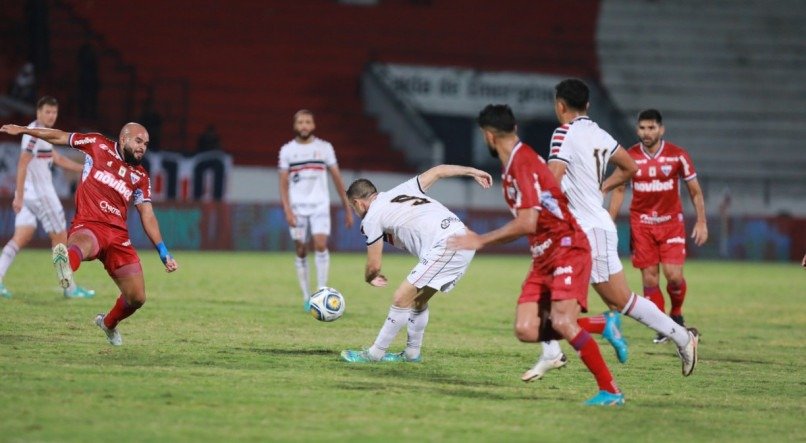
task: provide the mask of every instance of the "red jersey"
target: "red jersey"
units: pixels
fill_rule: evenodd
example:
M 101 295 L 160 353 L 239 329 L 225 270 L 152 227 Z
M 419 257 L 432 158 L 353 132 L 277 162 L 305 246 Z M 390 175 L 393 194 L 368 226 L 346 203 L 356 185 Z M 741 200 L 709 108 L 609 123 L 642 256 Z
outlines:
M 131 166 L 123 160 L 122 148 L 116 143 L 97 133 L 88 134 L 70 133 L 68 145 L 82 151 L 87 155 L 80 183 L 76 193 L 76 213 L 73 221 L 73 225 L 85 222 L 98 222 L 107 224 L 127 231 L 126 219 L 129 202 L 133 200 L 135 205 L 151 201 L 150 179 L 145 169 L 141 166 Z
M 543 270 L 553 271 L 555 259 L 565 248 L 580 247 L 590 251 L 587 238 L 568 209 L 568 203 L 553 175 L 542 158 L 529 146 L 519 142 L 513 150 L 510 158 L 502 173 L 502 182 L 504 197 L 513 215 L 516 216 L 518 209 L 533 208 L 539 211 L 536 232 L 528 237 L 531 252 L 536 264 Z
M 683 219 L 678 177 L 688 181 L 696 178 L 696 172 L 687 151 L 671 143 L 661 140 L 659 148 L 654 155 L 650 155 L 642 144 L 636 144 L 628 150 L 629 155 L 635 160 L 639 169 L 632 179 L 632 186 L 633 194 L 630 209 L 630 218 L 631 224 L 655 225 L 671 222 L 681 223 Z

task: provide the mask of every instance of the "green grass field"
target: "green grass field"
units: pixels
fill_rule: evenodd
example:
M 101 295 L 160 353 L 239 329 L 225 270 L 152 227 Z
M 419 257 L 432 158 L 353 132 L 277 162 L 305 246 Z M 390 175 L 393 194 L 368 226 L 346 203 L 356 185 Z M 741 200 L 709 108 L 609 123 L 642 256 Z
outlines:
M 623 329 L 631 344 L 629 363 L 620 366 L 606 342 L 599 343 L 628 401 L 624 408 L 590 408 L 581 404 L 597 390 L 593 380 L 566 342 L 562 346 L 571 359 L 567 369 L 552 372 L 542 381 L 524 385 L 518 376 L 534 362 L 540 347 L 517 342 L 512 333 L 515 300 L 530 258 L 480 254 L 454 292 L 436 296 L 431 305 L 431 320 L 425 339 L 422 364 L 347 365 L 337 358 L 342 349 L 369 346 L 382 322 L 391 300 L 391 288 L 377 289 L 362 283 L 364 255 L 333 253 L 330 284 L 346 294 L 346 316 L 333 323 L 319 323 L 303 312 L 291 254 L 177 252 L 181 268 L 176 274 L 165 274 L 155 254 L 143 251 L 149 301 L 144 308 L 119 326 L 125 345 L 113 349 L 92 321 L 95 314 L 108 311 L 118 293 L 98 262 L 83 263 L 76 281 L 99 291 L 93 300 L 64 300 L 56 286 L 47 251 L 23 251 L 4 280 L 15 298 L 0 301 L 0 441 L 507 441 L 803 441 L 806 436 L 806 345 L 806 272 L 795 264 L 690 262 L 685 269 L 689 288 L 685 314 L 688 322 L 702 331 L 699 366 L 691 377 L 683 379 L 673 345 L 652 345 L 653 332 L 626 318 Z M 412 256 L 387 255 L 383 268 L 395 287 L 415 263 Z M 628 265 L 627 274 L 634 288 L 639 288 L 638 273 Z M 590 304 L 595 312 L 605 307 L 593 293 Z M 402 349 L 405 339 L 403 332 L 393 349 Z

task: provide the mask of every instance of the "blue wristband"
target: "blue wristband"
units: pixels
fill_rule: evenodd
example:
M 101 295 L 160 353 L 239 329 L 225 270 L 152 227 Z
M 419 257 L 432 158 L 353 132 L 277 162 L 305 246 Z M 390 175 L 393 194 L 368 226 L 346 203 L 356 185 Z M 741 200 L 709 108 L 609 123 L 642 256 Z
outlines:
M 168 259 L 168 258 L 172 258 L 167 248 L 163 242 L 161 242 L 156 245 L 155 246 L 157 250 L 161 260 L 165 265 Z

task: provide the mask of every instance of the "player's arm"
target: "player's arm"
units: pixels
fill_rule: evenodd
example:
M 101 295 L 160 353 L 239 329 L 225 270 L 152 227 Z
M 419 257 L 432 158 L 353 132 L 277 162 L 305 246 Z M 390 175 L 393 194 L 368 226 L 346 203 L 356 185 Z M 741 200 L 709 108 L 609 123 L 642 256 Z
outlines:
M 67 145 L 69 141 L 69 133 L 57 129 L 39 128 L 29 128 L 11 124 L 0 126 L 0 132 L 9 134 L 10 135 L 17 135 L 26 134 L 56 145 Z
M 700 246 L 707 241 L 708 235 L 707 223 L 704 204 L 704 198 L 702 190 L 696 178 L 693 178 L 686 182 L 691 199 L 696 211 L 696 215 L 697 219 L 691 235 L 696 245 Z
M 147 201 L 135 205 L 140 215 L 142 226 L 147 236 L 155 246 L 162 262 L 164 263 L 167 272 L 172 272 L 178 269 L 178 264 L 165 246 L 162 238 L 158 222 L 151 203 Z
M 289 193 L 289 173 L 288 169 L 280 169 L 279 171 L 280 191 L 281 201 L 287 223 L 291 227 L 296 227 L 296 218 L 291 208 Z
M 345 225 L 348 229 L 352 227 L 353 223 L 353 218 L 352 209 L 347 198 L 341 174 L 337 164 L 328 167 L 335 187 L 341 201 L 344 207 L 345 215 Z
M 547 163 L 549 169 L 554 177 L 560 184 L 567 170 L 567 164 L 564 160 L 550 159 Z
M 609 212 L 610 215 L 613 220 L 616 220 L 621 207 L 623 203 L 626 189 L 626 184 L 622 184 L 614 189 L 610 197 Z
M 373 286 L 379 287 L 386 286 L 387 280 L 385 276 L 381 274 L 381 265 L 383 249 L 383 241 L 379 239 L 377 241 L 367 246 L 367 261 L 365 269 L 365 281 Z
M 77 162 L 65 156 L 60 154 L 54 148 L 53 153 L 53 160 L 56 165 L 66 170 L 79 173 L 83 172 L 83 164 Z
M 471 231 L 467 234 L 462 236 L 456 236 L 449 238 L 448 247 L 455 250 L 479 250 L 488 245 L 492 244 L 505 243 L 513 241 L 525 235 L 533 234 L 536 232 L 539 213 L 535 208 L 524 208 L 518 210 L 515 218 L 498 229 L 482 234 L 478 234 Z
M 634 176 L 638 172 L 638 167 L 633 158 L 620 146 L 618 146 L 609 161 L 615 164 L 615 171 L 605 179 L 601 186 L 601 190 L 605 194 L 624 184 Z
M 22 208 L 24 200 L 24 185 L 27 173 L 27 166 L 33 158 L 33 153 L 23 150 L 20 155 L 18 162 L 17 168 L 16 187 L 12 206 L 15 213 L 19 213 Z
M 492 184 L 492 178 L 489 173 L 475 168 L 456 165 L 438 165 L 424 172 L 418 176 L 419 185 L 423 191 L 427 191 L 430 187 L 440 179 L 444 178 L 460 176 L 468 176 L 474 178 L 476 182 L 484 188 L 489 188 Z

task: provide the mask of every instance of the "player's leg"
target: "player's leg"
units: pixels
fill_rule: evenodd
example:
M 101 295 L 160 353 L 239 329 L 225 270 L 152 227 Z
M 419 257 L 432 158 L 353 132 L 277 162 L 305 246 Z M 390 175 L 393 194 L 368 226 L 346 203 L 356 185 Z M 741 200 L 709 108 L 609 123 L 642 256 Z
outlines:
M 523 342 L 532 343 L 539 342 L 542 347 L 542 352 L 533 366 L 522 374 L 521 381 L 528 382 L 541 379 L 549 370 L 561 368 L 567 364 L 567 358 L 562 351 L 558 341 L 561 337 L 553 329 L 549 318 L 550 308 L 550 289 L 547 283 L 547 277 L 540 274 L 532 267 L 523 284 L 516 309 L 515 323 L 514 327 L 516 338 Z
M 117 330 L 118 323 L 135 313 L 146 302 L 145 287 L 141 264 L 137 262 L 121 266 L 109 273 L 113 280 L 120 290 L 120 294 L 115 304 L 107 314 L 97 314 L 95 323 L 106 333 L 108 341 L 114 346 L 122 346 L 122 337 Z
M 72 228 L 68 236 L 67 244 L 60 243 L 54 246 L 52 255 L 54 267 L 61 286 L 65 289 L 69 287 L 73 284 L 73 273 L 78 270 L 82 261 L 94 259 L 100 250 L 100 243 L 98 238 L 92 230 L 83 226 Z
M 294 241 L 295 245 L 295 266 L 299 284 L 302 292 L 304 308 L 306 312 L 310 310 L 310 292 L 308 279 L 307 248 L 309 227 L 310 217 L 295 214 L 297 222 L 296 227 L 290 227 L 289 230 L 291 237 Z
M 95 291 L 93 290 L 86 289 L 78 285 L 73 281 L 71 281 L 67 288 L 63 288 L 63 295 L 68 298 L 91 298 L 95 295 Z M 52 248 L 56 248 L 57 245 L 67 243 L 67 234 L 63 228 L 57 232 L 48 232 L 51 242 Z M 68 253 L 68 262 L 69 260 L 69 251 Z
M 4 247 L 0 256 L 0 296 L 7 298 L 11 298 L 12 294 L 5 286 L 3 282 L 4 277 L 19 251 L 28 244 L 35 234 L 36 226 L 35 219 L 33 219 L 33 224 L 24 223 L 19 225 L 20 220 L 24 221 L 33 217 L 19 217 L 26 210 L 24 206 L 23 209 L 17 216 L 18 222 L 15 222 L 15 230 L 13 236 Z
M 687 289 L 686 282 L 683 275 L 683 264 L 662 263 L 662 269 L 667 282 L 667 291 L 670 297 L 671 305 L 670 317 L 681 326 L 685 326 L 685 324 L 682 312 L 682 308 L 685 298 Z
M 327 286 L 329 272 L 330 256 L 328 248 L 328 238 L 331 232 L 330 221 L 330 215 L 329 210 L 323 213 L 314 214 L 311 218 L 311 231 L 313 239 L 313 244 L 315 256 L 315 261 L 317 272 L 317 288 Z

